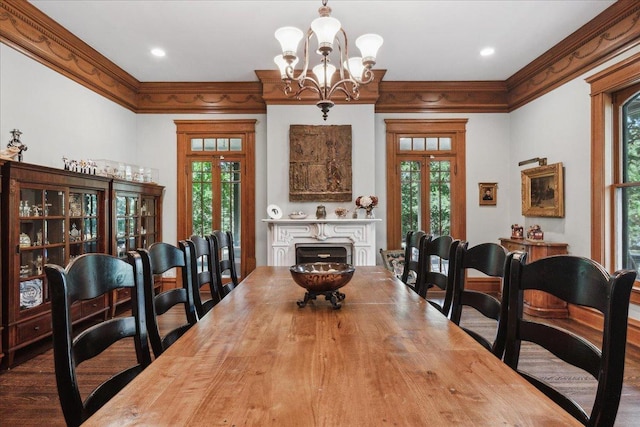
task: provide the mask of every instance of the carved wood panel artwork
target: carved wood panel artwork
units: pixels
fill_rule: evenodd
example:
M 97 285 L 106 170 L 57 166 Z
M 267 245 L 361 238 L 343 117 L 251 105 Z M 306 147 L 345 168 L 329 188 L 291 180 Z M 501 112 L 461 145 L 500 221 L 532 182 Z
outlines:
M 350 125 L 313 126 L 309 125 L 291 125 L 289 134 L 290 146 L 289 187 L 289 201 L 352 201 L 352 131 Z

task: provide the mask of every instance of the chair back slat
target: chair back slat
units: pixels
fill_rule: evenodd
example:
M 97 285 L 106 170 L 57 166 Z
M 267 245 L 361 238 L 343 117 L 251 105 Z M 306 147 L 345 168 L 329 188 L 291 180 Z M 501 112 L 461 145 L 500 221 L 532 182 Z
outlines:
M 233 236 L 230 231 L 215 230 L 212 234 L 213 247 L 212 250 L 213 262 L 216 281 L 221 290 L 221 299 L 225 296 L 239 284 L 235 263 L 234 246 Z M 228 272 L 230 280 L 223 284 L 223 274 Z
M 585 425 L 602 427 L 614 425 L 621 394 L 625 361 L 626 339 L 630 295 L 637 272 L 625 270 L 609 274 L 600 264 L 587 258 L 569 255 L 555 255 L 526 264 L 524 257 L 514 256 L 510 263 L 509 281 L 509 305 L 505 362 L 514 369 L 518 370 L 522 341 L 533 342 L 545 348 L 562 360 L 593 375 L 598 383 L 594 403 L 589 414 L 577 403 L 561 392 L 550 383 L 519 371 L 527 379 Z M 571 304 L 592 308 L 600 312 L 604 319 L 600 349 L 585 338 L 551 325 L 542 325 L 533 318 L 523 319 L 524 290 L 539 290 L 544 291 Z
M 191 326 L 198 322 L 198 317 L 194 301 L 191 251 L 192 247 L 188 241 L 180 241 L 178 247 L 162 242 L 153 243 L 148 249 L 137 249 L 142 259 L 144 275 L 145 300 L 148 330 L 150 343 L 155 357 L 159 357 L 171 344 Z M 185 315 L 185 323 L 162 335 L 158 322 L 158 317 L 164 314 L 174 307 L 179 305 L 183 307 Z M 157 295 L 155 277 L 172 269 L 177 269 L 180 273 L 181 287 L 160 291 Z
M 125 260 L 110 255 L 95 253 L 81 255 L 70 262 L 66 268 L 52 264 L 45 265 L 51 305 L 53 347 L 56 382 L 59 397 L 66 423 L 70 426 L 79 426 L 116 394 L 151 363 L 148 341 L 144 295 L 143 264 L 140 256 L 132 251 Z M 133 339 L 135 351 L 135 363 L 123 370 L 114 373 L 83 398 L 79 385 L 78 366 L 82 363 L 97 356 L 122 339 Z M 79 334 L 74 333 L 72 310 L 72 304 L 102 296 L 106 297 L 121 288 L 131 288 L 131 314 L 97 323 Z
M 455 272 L 454 269 L 457 248 L 461 241 L 450 236 L 440 236 L 427 240 L 423 240 L 423 245 L 421 251 L 423 255 L 423 262 L 422 269 L 424 278 L 419 280 L 417 293 L 424 298 L 446 316 L 449 316 L 453 298 Z M 442 302 L 427 298 L 428 289 L 435 286 L 446 293 Z M 447 264 L 446 272 L 441 271 L 443 264 Z M 434 260 L 438 265 L 438 270 L 433 268 Z
M 215 270 L 213 256 L 213 242 L 211 238 L 197 235 L 192 235 L 188 240 L 192 245 L 192 275 L 195 276 L 193 289 L 194 293 L 194 303 L 200 319 L 221 300 L 222 295 L 222 291 L 216 280 Z M 203 295 L 201 289 L 206 286 L 209 289 L 208 295 Z
M 430 240 L 431 236 L 427 235 L 424 231 L 420 230 L 410 231 L 406 234 L 405 242 L 404 268 L 401 278 L 402 282 L 417 292 L 418 284 L 423 280 L 424 268 L 423 270 L 424 256 L 421 252 L 425 240 Z
M 503 246 L 495 243 L 483 243 L 469 248 L 467 242 L 462 242 L 457 246 L 455 259 L 453 264 L 454 274 L 453 299 L 451 313 L 451 320 L 460 326 L 462 311 L 465 306 L 473 308 L 489 319 L 496 321 L 495 335 L 492 340 L 471 329 L 471 325 L 461 325 L 465 331 L 499 358 L 503 356 L 506 337 L 506 328 L 508 303 L 507 299 L 508 291 L 505 286 L 504 278 L 508 269 L 508 264 L 512 256 Z M 500 280 L 500 291 L 499 298 L 483 292 L 466 289 L 466 280 L 468 271 L 475 271 Z

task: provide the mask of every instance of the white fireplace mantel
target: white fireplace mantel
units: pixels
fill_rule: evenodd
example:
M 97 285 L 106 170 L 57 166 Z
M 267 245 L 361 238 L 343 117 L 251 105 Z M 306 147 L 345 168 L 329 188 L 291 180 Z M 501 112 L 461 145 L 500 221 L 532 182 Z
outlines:
M 263 219 L 262 221 L 267 223 L 269 231 L 268 236 L 269 241 L 268 260 L 268 266 L 290 266 L 295 264 L 295 247 L 299 244 L 315 244 L 322 243 L 340 245 L 344 244 L 352 246 L 352 264 L 356 266 L 376 265 L 375 228 L 375 223 L 382 219 L 313 219 Z

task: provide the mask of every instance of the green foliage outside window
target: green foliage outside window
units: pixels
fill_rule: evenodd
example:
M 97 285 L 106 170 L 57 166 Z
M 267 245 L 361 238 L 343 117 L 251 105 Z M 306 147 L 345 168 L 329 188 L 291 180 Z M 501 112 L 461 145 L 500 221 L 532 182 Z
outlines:
M 623 267 L 636 269 L 640 268 L 640 93 L 623 106 L 623 118 L 625 125 L 623 143 L 623 182 L 637 184 L 638 186 L 623 188 L 621 192 L 622 202 L 622 217 Z
M 423 194 L 422 187 L 422 173 L 420 161 L 402 161 L 400 165 L 401 215 L 401 235 L 404 240 L 408 231 L 423 229 L 421 224 L 422 216 L 420 209 L 423 197 L 428 197 L 428 204 L 430 208 L 430 221 L 429 228 L 426 232 L 435 235 L 450 235 L 451 224 L 450 161 L 429 161 L 429 194 Z

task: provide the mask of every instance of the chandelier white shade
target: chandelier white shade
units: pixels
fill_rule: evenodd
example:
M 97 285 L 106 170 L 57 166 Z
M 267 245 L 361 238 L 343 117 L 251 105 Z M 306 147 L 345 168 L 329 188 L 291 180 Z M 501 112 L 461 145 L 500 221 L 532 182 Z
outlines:
M 371 70 L 376 62 L 377 52 L 383 43 L 383 38 L 376 34 L 366 34 L 356 38 L 356 44 L 362 56 L 349 57 L 347 36 L 339 21 L 330 16 L 331 10 L 327 5 L 327 0 L 323 0 L 319 11 L 320 17 L 313 20 L 305 38 L 303 31 L 297 28 L 288 26 L 277 29 L 275 35 L 281 46 L 282 54 L 275 57 L 274 61 L 278 67 L 284 84 L 284 94 L 301 100 L 301 93 L 308 91 L 316 94 L 318 98 L 316 105 L 323 111 L 323 119 L 327 119 L 328 111 L 334 104 L 332 97 L 339 93 L 348 101 L 359 99 L 359 86 L 369 84 L 375 76 Z M 299 60 L 297 52 L 299 42 L 303 40 L 303 69 L 296 72 L 295 67 Z M 313 74 L 309 73 L 310 65 L 310 55 L 313 51 L 318 54 L 318 64 L 311 67 Z M 310 46 L 314 38 L 318 46 Z

